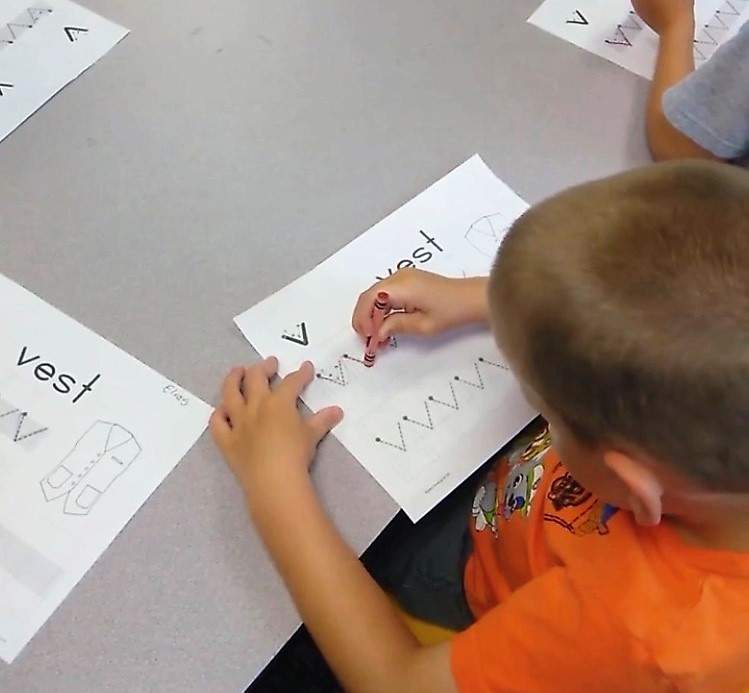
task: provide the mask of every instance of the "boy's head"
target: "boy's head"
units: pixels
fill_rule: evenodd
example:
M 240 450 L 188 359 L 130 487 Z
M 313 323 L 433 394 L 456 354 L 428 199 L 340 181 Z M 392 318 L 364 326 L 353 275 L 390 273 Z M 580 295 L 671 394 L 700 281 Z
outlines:
M 499 343 L 533 401 L 557 429 L 556 444 L 573 474 L 610 502 L 632 506 L 643 522 L 658 521 L 653 508 L 638 508 L 640 491 L 655 492 L 672 477 L 693 488 L 716 493 L 749 493 L 749 173 L 721 164 L 683 162 L 648 167 L 570 189 L 530 209 L 515 223 L 501 247 L 489 282 L 493 325 Z

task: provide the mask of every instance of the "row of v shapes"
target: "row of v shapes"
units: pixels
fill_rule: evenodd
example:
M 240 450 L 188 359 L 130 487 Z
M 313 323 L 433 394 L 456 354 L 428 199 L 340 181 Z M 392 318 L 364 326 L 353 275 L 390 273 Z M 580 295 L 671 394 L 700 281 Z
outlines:
M 485 376 L 488 371 L 510 371 L 505 364 L 482 357 L 479 357 L 472 362 L 472 372 L 467 376 L 454 375 L 446 384 L 439 395 L 430 394 L 422 401 L 423 411 L 416 415 L 402 415 L 395 423 L 395 430 L 396 436 L 389 439 L 379 435 L 374 438 L 374 442 L 404 453 L 408 452 L 409 439 L 406 431 L 435 431 L 438 423 L 434 414 L 438 410 L 458 412 L 466 405 L 466 393 L 473 391 L 485 391 L 487 387 Z
M 696 62 L 702 62 L 708 59 L 717 47 L 722 43 L 739 20 L 742 13 L 748 6 L 749 0 L 724 0 L 708 22 L 698 29 L 693 42 L 694 58 Z M 627 17 L 617 26 L 612 35 L 605 39 L 605 43 L 612 46 L 632 47 L 637 35 L 645 26 L 643 20 L 633 11 L 629 11 Z M 575 17 L 567 23 L 588 23 L 585 17 L 578 10 Z
M 434 412 L 443 409 L 459 412 L 465 405 L 465 391 L 485 391 L 487 386 L 485 376 L 488 371 L 510 371 L 504 363 L 481 356 L 472 361 L 469 375 L 463 376 L 455 375 L 447 382 L 443 392 L 427 396 L 423 401 L 423 412 L 413 416 L 403 415 L 395 422 L 395 437 L 386 438 L 378 435 L 374 439 L 375 443 L 406 453 L 409 445 L 407 432 L 409 428 L 432 431 L 436 430 L 437 424 Z M 316 375 L 317 379 L 343 387 L 348 387 L 359 368 L 367 368 L 362 359 L 343 353 L 331 367 L 320 368 Z M 391 337 L 390 346 L 397 348 L 396 338 Z

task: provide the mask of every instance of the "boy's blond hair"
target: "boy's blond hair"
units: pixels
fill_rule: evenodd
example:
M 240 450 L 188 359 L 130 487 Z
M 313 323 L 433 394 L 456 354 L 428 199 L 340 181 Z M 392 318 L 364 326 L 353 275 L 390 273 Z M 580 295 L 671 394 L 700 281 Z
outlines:
M 490 281 L 490 303 L 499 342 L 519 363 L 520 375 L 582 441 L 633 446 L 676 468 L 708 490 L 749 492 L 749 172 L 726 165 L 702 162 L 680 162 L 650 166 L 570 189 L 532 208 L 516 222 L 500 248 Z

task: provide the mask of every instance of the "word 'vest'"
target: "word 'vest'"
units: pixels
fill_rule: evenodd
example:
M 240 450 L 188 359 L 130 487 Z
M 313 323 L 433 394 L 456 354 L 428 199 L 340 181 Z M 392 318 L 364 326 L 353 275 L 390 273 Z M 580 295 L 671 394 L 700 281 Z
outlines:
M 376 279 L 380 281 L 393 274 L 398 270 L 416 266 L 416 264 L 423 264 L 428 262 L 433 258 L 435 251 L 430 250 L 428 246 L 431 246 L 439 252 L 444 252 L 444 249 L 436 242 L 435 238 L 428 235 L 424 230 L 420 230 L 419 232 L 426 242 L 424 246 L 420 246 L 413 250 L 410 258 L 405 258 L 398 261 L 395 265 L 395 269 L 388 267 L 385 276 L 376 276 Z
M 43 382 L 50 382 L 52 389 L 62 395 L 71 395 L 73 404 L 77 403 L 83 396 L 92 390 L 93 386 L 100 377 L 97 373 L 90 381 L 84 384 L 80 384 L 77 378 L 68 373 L 61 373 L 51 362 L 43 362 L 40 355 L 33 355 L 28 352 L 28 347 L 24 346 L 21 350 L 17 363 L 18 367 L 24 368 L 28 366 L 36 379 Z

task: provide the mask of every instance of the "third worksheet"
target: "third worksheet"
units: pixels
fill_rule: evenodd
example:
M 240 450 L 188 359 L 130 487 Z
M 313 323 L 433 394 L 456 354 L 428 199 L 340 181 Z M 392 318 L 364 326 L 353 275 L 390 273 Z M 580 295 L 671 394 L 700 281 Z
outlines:
M 479 157 L 475 156 L 296 281 L 236 318 L 238 326 L 262 356 L 277 355 L 284 375 L 308 358 L 317 366 L 317 378 L 304 394 L 304 401 L 313 409 L 335 404 L 342 406 L 346 417 L 333 433 L 415 521 L 420 518 L 534 417 L 487 329 L 465 331 L 436 340 L 399 337 L 378 354 L 375 367 L 367 368 L 362 361 L 364 345 L 351 328 L 351 314 L 358 295 L 382 277 L 409 266 L 458 277 L 488 273 L 500 241 L 511 224 L 528 206 L 493 174 Z

